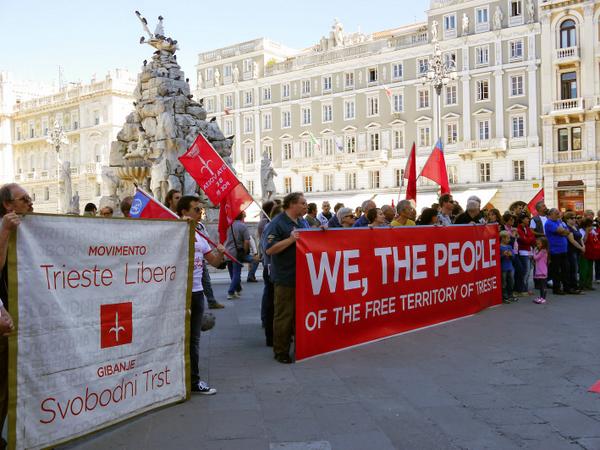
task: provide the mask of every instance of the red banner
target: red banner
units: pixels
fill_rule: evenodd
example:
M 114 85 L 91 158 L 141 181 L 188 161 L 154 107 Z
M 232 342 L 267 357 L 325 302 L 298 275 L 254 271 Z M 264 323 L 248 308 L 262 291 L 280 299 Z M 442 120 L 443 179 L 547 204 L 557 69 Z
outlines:
M 472 314 L 501 302 L 501 277 L 498 226 L 468 226 L 369 229 L 301 231 L 297 242 L 296 263 L 296 360 L 302 359 Z
M 213 204 L 218 205 L 240 182 L 230 168 L 218 154 L 201 133 L 198 136 L 188 151 L 179 158 L 182 164 Z

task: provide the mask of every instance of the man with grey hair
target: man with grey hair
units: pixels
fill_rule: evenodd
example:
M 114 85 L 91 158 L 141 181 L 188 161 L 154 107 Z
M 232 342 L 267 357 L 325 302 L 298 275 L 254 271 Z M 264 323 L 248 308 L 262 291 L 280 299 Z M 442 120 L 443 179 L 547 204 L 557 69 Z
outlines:
M 413 219 L 414 215 L 414 209 L 411 202 L 408 200 L 402 200 L 397 204 L 396 208 L 398 217 L 391 222 L 391 227 L 410 226 L 415 226 L 416 224 Z
M 455 224 L 481 224 L 486 223 L 482 212 L 480 208 L 480 202 L 472 198 L 467 202 L 466 211 L 460 214 L 456 217 Z
M 337 211 L 336 215 L 341 227 L 345 228 L 349 228 L 353 226 L 355 222 L 354 214 L 351 208 L 343 207 Z
M 15 183 L 5 184 L 0 189 L 0 431 L 3 427 L 8 407 L 8 341 L 7 334 L 13 330 L 13 322 L 8 310 L 8 268 L 7 259 L 8 243 L 11 233 L 15 231 L 20 223 L 20 215 L 33 212 L 33 206 L 32 199 L 22 187 Z M 4 440 L 0 438 L 0 448 L 4 448 L 6 444 Z
M 547 219 L 548 208 L 546 206 L 544 200 L 536 202 L 535 207 L 537 214 L 533 216 L 532 220 L 530 222 L 530 226 L 534 231 L 535 237 L 540 237 L 545 235 L 545 226 Z
M 467 205 L 470 201 L 474 201 L 478 203 L 481 208 L 481 200 L 478 196 L 474 195 L 471 195 L 467 200 Z
M 361 217 L 357 219 L 357 220 L 353 226 L 356 227 L 367 227 L 369 223 L 368 222 L 366 215 L 369 210 L 377 208 L 376 207 L 376 203 L 372 200 L 367 200 L 362 203 L 361 207 L 362 209 L 362 213 Z

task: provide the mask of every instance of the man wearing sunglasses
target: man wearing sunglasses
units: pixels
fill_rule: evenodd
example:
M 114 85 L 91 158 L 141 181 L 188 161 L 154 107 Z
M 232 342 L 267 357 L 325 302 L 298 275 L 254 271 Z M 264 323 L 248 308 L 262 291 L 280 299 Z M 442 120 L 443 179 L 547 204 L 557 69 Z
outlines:
M 11 316 L 8 312 L 8 280 L 7 253 L 10 234 L 20 225 L 20 215 L 33 212 L 33 206 L 32 199 L 22 187 L 15 183 L 3 185 L 0 189 L 0 312 L 0 431 L 2 430 L 7 412 L 8 400 L 8 340 L 7 336 L 14 328 Z M 0 449 L 4 449 L 7 443 L 0 437 Z

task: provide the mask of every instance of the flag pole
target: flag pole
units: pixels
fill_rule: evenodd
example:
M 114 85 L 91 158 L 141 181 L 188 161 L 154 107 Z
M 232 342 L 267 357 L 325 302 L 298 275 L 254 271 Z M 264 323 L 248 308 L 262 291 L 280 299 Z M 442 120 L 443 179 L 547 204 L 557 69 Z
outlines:
M 154 200 L 156 204 L 160 205 L 161 208 L 170 214 L 177 219 L 181 219 L 179 216 L 164 205 L 158 201 L 152 196 L 139 187 L 135 182 L 134 184 L 136 190 L 151 200 Z M 195 232 L 203 238 L 215 248 L 217 248 L 217 244 L 212 240 L 204 232 L 200 231 L 198 227 L 195 227 Z M 233 261 L 239 264 L 242 264 L 226 250 L 224 250 L 224 254 L 228 257 Z

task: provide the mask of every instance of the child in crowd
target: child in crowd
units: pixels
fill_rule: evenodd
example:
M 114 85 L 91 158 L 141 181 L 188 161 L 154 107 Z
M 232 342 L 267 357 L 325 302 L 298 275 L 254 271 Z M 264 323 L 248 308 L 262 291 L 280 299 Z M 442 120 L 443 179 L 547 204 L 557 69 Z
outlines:
M 513 263 L 514 247 L 511 243 L 511 235 L 508 231 L 504 230 L 499 233 L 501 243 L 500 247 L 501 259 L 502 281 L 502 291 L 503 303 L 509 303 L 517 301 L 517 299 L 513 297 L 513 289 L 514 281 L 513 277 L 514 271 Z
M 533 300 L 534 303 L 539 304 L 546 304 L 546 289 L 548 269 L 548 242 L 547 238 L 542 236 L 537 238 L 535 248 L 533 252 L 534 266 L 535 264 L 534 273 L 534 279 L 535 287 L 539 289 L 540 295 L 537 299 Z

